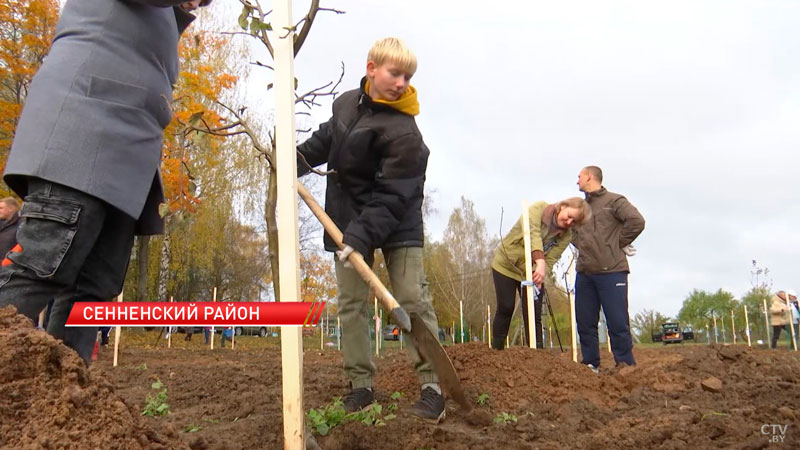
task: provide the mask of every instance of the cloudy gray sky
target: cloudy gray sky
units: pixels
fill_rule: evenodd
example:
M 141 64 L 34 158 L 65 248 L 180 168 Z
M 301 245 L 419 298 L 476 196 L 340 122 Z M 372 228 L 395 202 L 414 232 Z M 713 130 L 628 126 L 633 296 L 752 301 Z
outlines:
M 411 83 L 419 90 L 421 113 L 417 121 L 431 152 L 427 178 L 439 213 L 427 226 L 440 238 L 450 212 L 464 196 L 473 201 L 492 235 L 499 235 L 501 210 L 506 211 L 502 228 L 505 233 L 520 214 L 522 199 L 554 201 L 579 194 L 574 183 L 580 168 L 591 163 L 604 168 L 606 188 L 626 195 L 646 217 L 647 227 L 635 244 L 640 252 L 631 259 L 630 300 L 632 314 L 648 307 L 674 316 L 691 289 L 727 289 L 739 298 L 750 286 L 751 259 L 769 268 L 775 287 L 800 289 L 800 196 L 797 175 L 800 129 L 800 1 L 506 1 L 496 2 L 411 0 L 397 1 L 325 0 L 322 5 L 347 11 L 344 15 L 321 13 L 294 66 L 302 91 L 338 77 L 340 61 L 346 66 L 343 88 L 354 88 L 363 74 L 367 49 L 378 37 L 399 36 L 417 53 L 420 68 Z M 312 114 L 315 124 L 327 119 L 331 110 L 327 105 Z M 308 1 L 294 1 L 295 16 L 301 17 Z

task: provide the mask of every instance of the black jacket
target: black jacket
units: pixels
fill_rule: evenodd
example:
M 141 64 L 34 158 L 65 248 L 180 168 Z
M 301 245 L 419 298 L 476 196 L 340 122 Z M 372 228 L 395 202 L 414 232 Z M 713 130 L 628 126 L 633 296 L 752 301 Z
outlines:
M 16 234 L 20 219 L 19 213 L 15 212 L 6 222 L 0 222 L 0 259 L 4 258 L 6 255 L 17 243 Z
M 327 168 L 336 172 L 327 176 L 325 210 L 344 234 L 343 241 L 369 259 L 376 248 L 423 247 L 423 226 L 422 209 L 425 174 L 429 152 L 413 117 L 400 112 L 384 104 L 374 102 L 364 91 L 365 78 L 360 89 L 347 91 L 333 102 L 333 116 L 297 149 L 311 167 L 315 167 L 327 162 Z M 324 237 L 325 249 L 329 251 L 338 250 L 327 232 Z M 298 156 L 298 176 L 309 172 L 308 166 Z

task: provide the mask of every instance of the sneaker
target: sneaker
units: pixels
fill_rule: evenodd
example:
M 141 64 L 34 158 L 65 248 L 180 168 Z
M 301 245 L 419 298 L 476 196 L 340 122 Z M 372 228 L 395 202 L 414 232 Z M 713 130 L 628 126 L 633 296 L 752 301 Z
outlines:
M 599 368 L 595 366 L 592 364 L 586 364 L 586 366 L 596 374 L 599 374 Z
M 346 413 L 351 413 L 359 410 L 373 403 L 374 401 L 374 395 L 372 389 L 368 388 L 354 388 L 345 396 L 343 401 Z
M 414 415 L 419 418 L 439 423 L 445 416 L 445 402 L 443 396 L 434 389 L 429 387 L 422 390 L 420 398 L 412 407 L 411 412 Z

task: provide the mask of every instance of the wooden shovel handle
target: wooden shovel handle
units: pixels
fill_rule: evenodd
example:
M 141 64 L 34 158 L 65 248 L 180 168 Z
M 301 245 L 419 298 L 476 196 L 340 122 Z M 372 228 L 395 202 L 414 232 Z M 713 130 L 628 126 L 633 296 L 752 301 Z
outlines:
M 399 303 L 387 289 L 365 261 L 363 257 L 359 252 L 354 250 L 347 259 L 355 269 L 367 283 L 369 287 L 375 291 L 379 300 L 387 310 L 391 312 L 400 307 Z M 346 246 L 343 242 L 343 234 L 336 225 L 325 212 L 306 188 L 298 181 L 297 186 L 298 193 L 303 200 L 308 206 L 312 212 L 322 224 L 325 230 L 335 243 L 340 250 Z

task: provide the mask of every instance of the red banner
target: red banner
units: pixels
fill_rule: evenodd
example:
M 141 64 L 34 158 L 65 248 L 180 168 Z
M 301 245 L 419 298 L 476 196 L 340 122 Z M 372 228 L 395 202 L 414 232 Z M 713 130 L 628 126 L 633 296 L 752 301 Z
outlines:
M 79 327 L 84 326 L 285 326 L 289 325 L 308 326 L 315 326 L 318 322 L 326 302 L 200 302 L 196 303 L 138 302 L 80 302 L 74 304 L 65 326 Z

